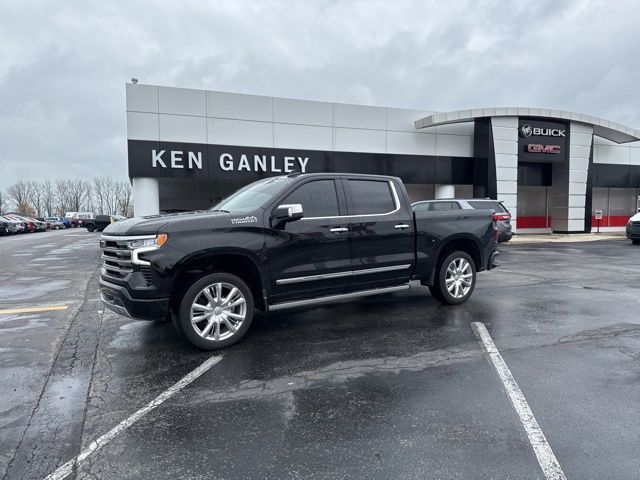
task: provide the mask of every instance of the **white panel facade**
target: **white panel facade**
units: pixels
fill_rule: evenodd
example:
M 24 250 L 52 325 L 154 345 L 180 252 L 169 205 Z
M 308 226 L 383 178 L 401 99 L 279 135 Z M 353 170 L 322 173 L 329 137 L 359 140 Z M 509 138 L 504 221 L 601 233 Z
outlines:
M 273 124 L 262 122 L 212 118 L 207 118 L 207 128 L 208 142 L 212 144 L 231 145 L 263 147 L 274 147 L 273 128 Z
M 151 85 L 140 85 L 126 84 L 126 111 L 139 112 L 158 113 L 158 89 L 159 87 Z
M 277 123 L 288 123 L 305 125 L 326 126 L 332 126 L 333 111 L 331 103 L 281 98 L 273 98 L 273 121 Z
M 196 143 L 207 143 L 207 134 L 206 117 L 159 114 L 159 136 L 161 141 L 183 142 Z
M 410 132 L 417 133 L 423 133 L 420 131 L 416 132 L 414 123 L 416 119 L 433 114 L 434 112 L 416 110 L 392 108 L 386 108 L 386 129 L 390 131 Z M 431 133 L 436 133 L 435 130 Z
M 596 144 L 594 147 L 594 163 L 611 164 L 623 164 L 628 165 L 630 161 L 630 148 L 622 145 L 610 145 Z
M 569 159 L 568 164 L 554 165 L 554 170 L 552 192 L 552 206 L 551 210 L 553 231 L 584 231 L 585 208 L 587 189 L 587 181 L 593 131 L 593 127 L 572 121 L 570 125 L 569 144 Z
M 630 165 L 640 165 L 640 146 L 636 146 L 638 147 L 629 147 L 629 154 L 630 152 L 629 161 Z
M 434 127 L 436 133 L 439 134 L 454 135 L 458 135 L 473 136 L 474 132 L 474 122 L 464 122 L 455 124 L 443 125 Z
M 436 134 L 436 155 L 447 156 L 473 157 L 473 136 L 450 135 L 444 134 Z
M 273 98 L 265 96 L 251 95 L 221 92 L 210 92 L 206 92 L 207 102 L 206 100 L 207 114 L 209 117 L 258 121 L 269 122 L 273 122 Z
M 158 97 L 159 113 L 178 115 L 200 116 L 204 117 L 206 114 L 205 91 L 170 87 L 158 87 Z
M 284 124 L 274 123 L 273 136 L 274 147 L 279 148 L 323 150 L 331 150 L 333 143 L 331 127 L 290 124 Z
M 342 127 L 364 129 L 386 130 L 386 108 L 382 107 L 342 104 L 333 104 L 333 123 L 334 127 Z
M 399 154 L 432 155 L 436 154 L 436 134 L 417 133 L 393 131 L 387 131 L 387 151 Z
M 127 139 L 142 140 L 159 141 L 159 120 L 157 114 L 136 112 L 127 112 Z
M 159 182 L 157 178 L 134 178 L 132 182 L 133 204 L 134 212 L 134 216 L 157 215 L 159 212 Z
M 333 128 L 333 149 L 337 151 L 354 152 L 386 153 L 386 132 L 382 130 L 351 129 L 347 128 Z
M 517 186 L 518 164 L 518 117 L 497 117 L 491 119 L 491 127 L 494 140 L 494 146 L 496 169 L 496 183 L 497 199 L 502 201 L 512 215 L 512 224 L 514 232 L 517 230 Z

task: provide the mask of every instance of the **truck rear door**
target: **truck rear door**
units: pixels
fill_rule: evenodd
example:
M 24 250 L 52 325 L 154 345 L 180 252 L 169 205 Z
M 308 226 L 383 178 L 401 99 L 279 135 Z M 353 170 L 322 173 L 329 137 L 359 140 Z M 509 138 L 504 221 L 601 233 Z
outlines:
M 414 263 L 414 224 L 411 210 L 403 194 L 402 186 L 389 179 L 380 178 L 344 177 L 343 181 L 347 203 L 349 235 L 353 260 L 353 287 L 357 290 L 393 285 L 398 285 L 409 281 Z

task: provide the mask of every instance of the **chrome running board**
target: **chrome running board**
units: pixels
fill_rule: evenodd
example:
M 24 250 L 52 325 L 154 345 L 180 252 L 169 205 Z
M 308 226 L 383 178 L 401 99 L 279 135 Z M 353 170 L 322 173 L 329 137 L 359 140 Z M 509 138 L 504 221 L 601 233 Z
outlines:
M 398 291 L 407 290 L 410 288 L 410 284 L 409 283 L 399 286 L 387 287 L 360 291 L 343 294 L 333 295 L 322 297 L 285 302 L 271 305 L 268 307 L 268 311 L 274 311 L 303 306 L 313 305 L 326 303 L 330 303 L 335 301 L 360 297 L 389 293 Z

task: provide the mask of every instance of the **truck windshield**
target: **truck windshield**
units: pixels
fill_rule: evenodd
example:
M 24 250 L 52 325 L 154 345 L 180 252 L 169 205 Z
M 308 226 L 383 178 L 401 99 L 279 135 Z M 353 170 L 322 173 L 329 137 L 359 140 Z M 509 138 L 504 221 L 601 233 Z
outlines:
M 210 211 L 219 210 L 224 210 L 230 212 L 237 212 L 241 213 L 253 211 L 265 205 L 288 185 L 287 177 L 273 177 L 255 182 L 244 187 L 211 208 Z

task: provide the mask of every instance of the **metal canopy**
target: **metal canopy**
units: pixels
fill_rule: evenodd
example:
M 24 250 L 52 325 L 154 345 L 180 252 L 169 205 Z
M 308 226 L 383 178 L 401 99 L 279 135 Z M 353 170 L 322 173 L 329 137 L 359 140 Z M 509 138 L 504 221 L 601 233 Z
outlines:
M 486 108 L 437 113 L 425 117 L 415 121 L 415 128 L 420 129 L 449 124 L 474 121 L 476 119 L 486 117 L 502 117 L 506 116 L 529 117 L 536 117 L 548 119 L 569 120 L 592 126 L 595 135 L 620 144 L 629 142 L 640 141 L 640 131 L 609 121 L 588 115 L 565 111 L 540 108 L 512 107 L 497 107 L 493 108 Z

